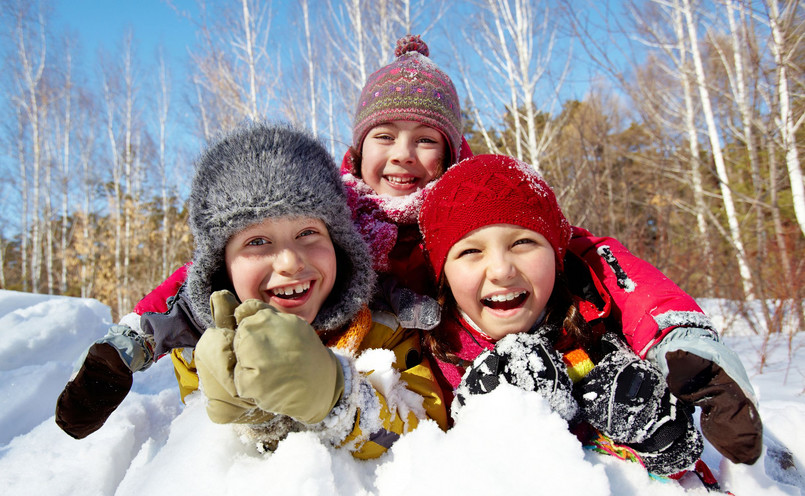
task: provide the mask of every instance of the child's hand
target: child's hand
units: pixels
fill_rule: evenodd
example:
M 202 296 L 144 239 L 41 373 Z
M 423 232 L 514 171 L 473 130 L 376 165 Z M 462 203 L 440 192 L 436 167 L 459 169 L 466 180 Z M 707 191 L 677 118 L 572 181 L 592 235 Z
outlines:
M 58 398 L 56 408 L 56 423 L 68 434 L 77 439 L 81 439 L 98 430 L 125 398 L 131 388 L 133 372 L 146 369 L 153 363 L 153 353 L 154 345 L 152 336 L 142 335 L 124 325 L 113 325 L 105 336 L 91 345 L 83 359 L 81 365 Z
M 233 348 L 236 323 L 234 316 L 235 309 L 239 304 L 235 297 L 228 291 L 218 291 L 211 296 L 211 311 L 216 328 L 208 328 L 202 335 L 194 350 L 194 358 L 202 389 L 208 400 L 207 409 L 208 415 L 215 423 L 254 422 L 268 421 L 274 415 L 264 412 L 263 416 L 252 399 L 239 397 L 235 383 L 234 371 L 237 360 Z
M 661 374 L 650 362 L 642 360 L 615 336 L 608 333 L 601 342 L 615 347 L 590 372 L 575 385 L 574 390 L 580 406 L 580 420 L 585 421 L 618 444 L 626 444 L 640 455 L 648 471 L 661 475 L 669 475 L 690 468 L 702 453 L 703 443 L 691 417 L 693 408 L 678 401 L 670 393 Z
M 675 329 L 649 351 L 647 357 L 664 373 L 669 389 L 680 401 L 702 408 L 700 423 L 704 435 L 719 452 L 734 463 L 754 463 L 761 456 L 763 430 L 751 383 L 740 359 L 735 352 L 725 346 L 714 331 L 708 329 L 679 327 Z
M 463 405 L 469 395 L 488 393 L 504 382 L 528 391 L 534 391 L 548 399 L 553 409 L 566 420 L 571 420 L 577 412 L 577 405 L 571 394 L 572 384 L 561 358 L 544 336 L 540 334 L 521 333 L 504 336 L 496 345 L 494 349 L 483 352 L 474 361 L 472 366 L 465 374 L 456 392 L 459 405 Z
M 666 359 L 669 370 L 667 380 L 670 390 L 682 401 L 702 408 L 700 422 L 703 433 L 718 451 L 735 463 L 743 463 L 752 464 L 758 459 L 762 451 L 762 423 L 756 407 L 730 375 L 721 367 L 712 361 L 685 350 L 677 350 L 666 353 Z
M 344 386 L 343 373 L 338 359 L 323 343 L 310 325 L 297 316 L 281 313 L 260 300 L 248 300 L 235 308 L 237 302 L 229 292 L 217 292 L 212 295 L 213 317 L 218 327 L 206 330 L 196 348 L 196 363 L 202 386 L 209 399 L 208 413 L 215 422 L 241 422 L 258 423 L 259 412 L 271 412 L 286 415 L 307 424 L 319 422 L 327 415 L 341 396 Z

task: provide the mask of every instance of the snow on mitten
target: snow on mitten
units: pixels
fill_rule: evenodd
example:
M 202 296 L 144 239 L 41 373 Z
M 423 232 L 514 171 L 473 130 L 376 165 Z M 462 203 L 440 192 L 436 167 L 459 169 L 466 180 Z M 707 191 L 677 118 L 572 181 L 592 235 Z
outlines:
M 527 391 L 534 391 L 546 398 L 554 411 L 567 421 L 571 420 L 576 414 L 578 407 L 572 395 L 572 384 L 560 356 L 542 333 L 520 333 L 507 335 L 497 342 L 494 349 L 485 351 L 476 357 L 471 368 L 466 372 L 456 391 L 457 406 L 463 406 L 468 396 L 487 393 L 494 390 L 502 381 Z M 453 407 L 454 418 L 459 408 Z
M 575 387 L 575 394 L 581 410 L 580 419 L 585 421 L 616 442 L 626 445 L 637 452 L 650 472 L 662 475 L 674 474 L 692 466 L 701 454 L 703 447 L 701 437 L 693 424 L 691 408 L 677 401 L 667 388 L 661 374 L 649 362 L 642 360 L 622 343 L 616 335 L 609 334 L 602 338 L 602 345 L 612 350 Z

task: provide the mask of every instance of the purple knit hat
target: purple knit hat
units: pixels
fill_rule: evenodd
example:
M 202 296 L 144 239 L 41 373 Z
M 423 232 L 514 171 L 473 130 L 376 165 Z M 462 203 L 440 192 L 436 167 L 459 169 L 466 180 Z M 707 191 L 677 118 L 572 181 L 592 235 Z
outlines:
M 383 123 L 400 120 L 415 121 L 439 130 L 445 137 L 450 149 L 450 164 L 457 162 L 460 148 L 462 121 L 459 100 L 451 79 L 428 58 L 429 50 L 419 35 L 407 35 L 397 41 L 395 52 L 396 60 L 378 70 L 369 77 L 362 91 L 355 114 L 353 129 L 353 143 L 356 150 L 360 153 L 365 137 L 372 128 Z

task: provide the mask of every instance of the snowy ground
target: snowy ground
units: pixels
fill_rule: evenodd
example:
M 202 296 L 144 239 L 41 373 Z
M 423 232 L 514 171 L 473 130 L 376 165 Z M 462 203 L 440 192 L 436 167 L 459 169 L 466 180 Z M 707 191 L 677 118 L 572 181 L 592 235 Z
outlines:
M 229 427 L 212 424 L 205 415 L 203 400 L 198 394 L 191 395 L 186 406 L 181 404 L 169 359 L 162 360 L 145 373 L 137 374 L 133 391 L 101 430 L 78 442 L 59 430 L 53 419 L 55 401 L 72 370 L 73 362 L 92 341 L 103 335 L 111 320 L 109 309 L 97 301 L 0 291 L 0 486 L 4 495 L 110 495 L 177 494 L 205 495 L 294 494 L 317 495 L 500 494 L 625 495 L 650 493 L 654 496 L 708 493 L 692 474 L 677 483 L 652 481 L 638 465 L 583 450 L 558 416 L 549 412 L 545 403 L 534 395 L 506 387 L 468 403 L 456 428 L 445 434 L 430 422 L 400 439 L 387 454 L 375 461 L 359 461 L 304 434 L 291 434 L 274 454 L 261 454 L 240 442 Z M 798 333 L 790 346 L 786 335 L 774 338 L 765 345 L 742 321 L 723 317 L 736 313 L 722 301 L 709 300 L 701 302 L 710 315 L 726 328 L 725 341 L 743 357 L 758 395 L 766 432 L 783 440 L 790 448 L 801 472 L 805 455 L 805 332 Z M 771 480 L 765 471 L 766 454 L 755 466 L 733 465 L 707 445 L 703 457 L 724 487 L 738 496 L 761 495 L 805 495 L 805 490 Z M 766 355 L 762 373 L 758 373 L 763 349 Z

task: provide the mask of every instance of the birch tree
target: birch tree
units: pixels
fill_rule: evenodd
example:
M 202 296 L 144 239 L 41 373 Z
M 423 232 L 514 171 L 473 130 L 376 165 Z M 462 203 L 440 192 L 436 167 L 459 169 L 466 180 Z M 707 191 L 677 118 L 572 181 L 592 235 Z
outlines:
M 693 65 L 695 77 L 695 84 L 699 94 L 703 115 L 705 121 L 713 159 L 718 177 L 720 190 L 726 214 L 729 232 L 729 239 L 737 255 L 736 260 L 743 289 L 743 293 L 746 298 L 754 298 L 754 291 L 752 277 L 741 237 L 738 217 L 735 207 L 726 166 L 723 155 L 721 141 L 710 99 L 710 93 L 704 71 L 701 54 L 699 50 L 698 27 L 694 19 L 694 13 L 690 0 L 682 0 L 681 8 L 685 23 Z
M 771 34 L 770 47 L 775 60 L 777 78 L 776 85 L 779 109 L 778 126 L 784 149 L 795 214 L 801 231 L 805 236 L 805 183 L 801 171 L 796 134 L 805 117 L 805 113 L 801 113 L 799 117 L 795 117 L 791 102 L 791 92 L 789 81 L 789 70 L 792 56 L 795 52 L 797 45 L 802 42 L 803 33 L 802 18 L 797 16 L 803 7 L 800 2 L 791 0 L 784 2 L 782 13 L 777 0 L 765 0 Z
M 47 51 L 47 45 L 44 16 L 41 11 L 35 13 L 31 11 L 34 7 L 18 3 L 13 14 L 15 18 L 14 35 L 16 54 L 17 79 L 19 86 L 19 92 L 14 98 L 16 104 L 21 110 L 30 132 L 31 156 L 30 154 L 32 203 L 30 207 L 31 232 L 30 273 L 31 292 L 38 293 L 40 288 L 42 239 L 40 214 L 41 196 L 41 187 L 40 183 L 43 155 L 43 129 L 44 123 L 42 118 L 43 106 L 40 93 L 40 86 L 45 70 Z M 21 156 L 21 175 L 26 175 L 25 167 L 27 160 L 24 153 Z M 25 178 L 22 183 L 28 183 Z
M 156 106 L 159 131 L 158 158 L 158 164 L 160 179 L 160 190 L 162 210 L 161 268 L 160 277 L 166 279 L 171 268 L 168 261 L 169 227 L 169 212 L 167 150 L 167 128 L 170 106 L 170 78 L 165 62 L 164 53 L 160 48 L 157 59 L 159 64 L 158 75 L 159 84 L 158 88 Z
M 462 77 L 464 82 L 476 88 L 468 91 L 473 102 L 473 91 L 480 91 L 481 84 L 486 88 L 499 88 L 501 97 L 497 102 L 490 102 L 492 108 L 506 107 L 513 117 L 514 143 L 505 143 L 502 151 L 526 160 L 539 169 L 542 156 L 551 145 L 557 134 L 557 129 L 549 122 L 538 122 L 539 113 L 534 101 L 544 101 L 543 110 L 550 113 L 558 104 L 560 90 L 568 72 L 571 54 L 570 49 L 557 75 L 552 60 L 556 47 L 557 33 L 555 26 L 550 24 L 551 10 L 544 4 L 536 5 L 526 0 L 486 0 L 480 5 L 484 12 L 462 32 L 475 45 L 483 68 L 495 79 Z M 488 125 L 474 114 L 478 126 L 484 130 Z
M 71 37 L 65 37 L 64 76 L 63 96 L 61 100 L 63 104 L 63 126 L 61 140 L 62 147 L 61 154 L 61 177 L 62 181 L 61 196 L 61 227 L 60 234 L 61 272 L 59 290 L 60 294 L 66 294 L 68 282 L 67 268 L 68 264 L 66 255 L 68 243 L 67 229 L 69 220 L 70 166 L 73 88 L 72 69 L 72 50 Z
M 201 19 L 196 21 L 199 29 L 199 45 L 191 50 L 190 55 L 194 70 L 193 78 L 197 99 L 197 110 L 200 114 L 201 134 L 207 139 L 221 130 L 230 129 L 245 119 L 257 120 L 272 115 L 271 109 L 282 72 L 279 56 L 272 56 L 268 51 L 273 13 L 270 4 L 255 0 L 241 0 L 227 5 L 216 5 L 215 13 L 208 12 L 208 4 L 201 2 L 199 6 Z
M 132 216 L 138 196 L 135 190 L 138 172 L 136 162 L 139 158 L 137 143 L 140 123 L 135 109 L 139 107 L 137 103 L 138 83 L 134 65 L 133 33 L 128 32 L 123 39 L 123 47 L 120 51 L 120 59 L 106 60 L 101 75 L 105 113 L 105 128 L 109 146 L 111 174 L 111 184 L 109 193 L 110 211 L 114 226 L 114 279 L 117 313 L 126 312 L 131 306 L 128 295 L 132 232 Z

